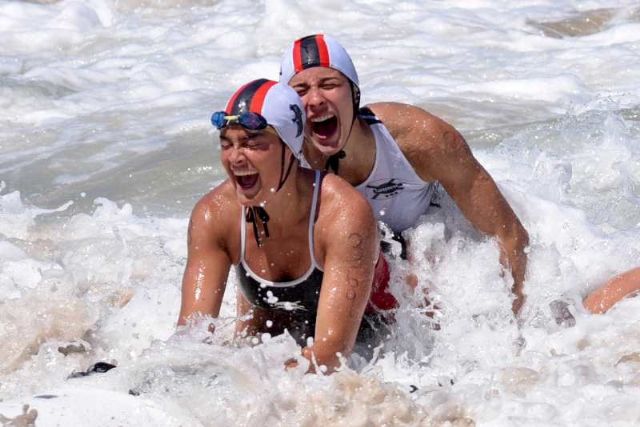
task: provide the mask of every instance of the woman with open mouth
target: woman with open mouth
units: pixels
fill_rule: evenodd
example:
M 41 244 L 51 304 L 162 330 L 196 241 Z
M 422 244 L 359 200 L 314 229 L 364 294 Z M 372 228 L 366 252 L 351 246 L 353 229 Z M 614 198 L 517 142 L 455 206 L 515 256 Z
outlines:
M 178 323 L 184 326 L 194 314 L 215 317 L 219 315 L 229 271 L 232 265 L 236 268 L 238 280 L 236 333 L 257 336 L 264 333 L 277 335 L 287 330 L 303 346 L 302 355 L 319 366 L 324 365 L 331 371 L 339 365 L 338 355 L 347 356 L 353 348 L 366 310 L 391 308 L 397 303 L 386 290 L 389 274 L 385 260 L 380 256 L 376 223 L 370 208 L 363 196 L 339 177 L 300 167 L 305 119 L 303 106 L 297 93 L 286 85 L 262 79 L 245 84 L 231 96 L 224 111 L 213 113 L 212 123 L 220 132 L 221 161 L 228 175 L 226 180 L 203 197 L 193 209 L 188 232 L 188 258 L 183 280 L 181 312 Z

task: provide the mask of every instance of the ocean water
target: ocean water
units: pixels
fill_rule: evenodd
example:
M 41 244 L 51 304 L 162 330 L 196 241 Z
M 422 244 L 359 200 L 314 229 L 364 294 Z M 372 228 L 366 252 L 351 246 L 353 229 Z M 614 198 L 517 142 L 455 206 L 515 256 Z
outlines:
M 640 424 L 640 298 L 625 300 L 605 316 L 588 315 L 580 303 L 584 295 L 611 276 L 640 264 L 640 12 L 638 1 L 564 0 L 483 1 L 239 0 L 8 0 L 0 2 L 0 407 L 2 424 L 35 421 L 36 425 L 331 426 L 627 426 Z M 499 268 L 497 242 L 475 233 L 448 198 L 409 233 L 413 263 L 394 262 L 392 289 L 401 301 L 392 332 L 371 361 L 354 356 L 343 371 L 331 376 L 303 375 L 303 369 L 284 372 L 282 363 L 300 350 L 289 336 L 273 337 L 254 347 L 233 341 L 234 277 L 230 282 L 215 336 L 208 336 L 206 319 L 189 331 L 176 332 L 189 211 L 197 199 L 224 178 L 209 117 L 240 84 L 257 77 L 277 78 L 280 55 L 292 39 L 315 32 L 331 33 L 350 51 L 360 75 L 363 102 L 396 101 L 416 104 L 452 123 L 464 134 L 478 159 L 492 175 L 529 232 L 531 241 L 525 290 L 529 298 L 518 321 L 510 312 L 509 276 Z M 419 276 L 418 293 L 409 294 L 401 283 L 409 269 Z M 427 290 L 438 309 L 434 319 L 425 316 L 421 291 Z M 118 367 L 105 373 L 78 376 L 100 360 Z

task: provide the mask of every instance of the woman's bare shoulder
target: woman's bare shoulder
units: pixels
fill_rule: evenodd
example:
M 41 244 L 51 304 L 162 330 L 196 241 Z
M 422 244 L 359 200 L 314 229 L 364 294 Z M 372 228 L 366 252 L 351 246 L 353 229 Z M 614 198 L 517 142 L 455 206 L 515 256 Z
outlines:
M 347 182 L 341 178 L 333 174 L 329 174 L 324 177 L 322 184 L 321 201 L 318 219 L 318 223 L 330 229 L 339 228 L 344 231 L 349 230 L 356 230 L 366 232 L 370 232 L 376 229 L 376 222 L 369 204 L 365 197 Z
M 192 210 L 190 221 L 190 234 L 195 235 L 195 233 L 205 235 L 210 237 L 215 236 L 219 238 L 224 236 L 228 231 L 233 229 L 233 224 L 238 223 L 241 207 L 235 197 L 233 187 L 230 182 L 226 180 L 200 198 Z

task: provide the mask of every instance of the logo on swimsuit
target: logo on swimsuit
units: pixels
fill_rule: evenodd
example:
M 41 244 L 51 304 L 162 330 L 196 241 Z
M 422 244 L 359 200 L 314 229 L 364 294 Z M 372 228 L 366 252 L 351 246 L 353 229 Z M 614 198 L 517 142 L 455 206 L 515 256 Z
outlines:
M 303 131 L 302 112 L 298 105 L 292 104 L 291 103 L 289 107 L 294 114 L 294 118 L 292 120 L 297 126 L 297 130 L 296 137 L 300 136 L 301 135 Z
M 374 195 L 373 198 L 374 200 L 380 198 L 378 197 L 389 198 L 393 197 L 397 194 L 404 189 L 404 183 L 400 182 L 396 182 L 396 178 L 393 178 L 388 181 L 378 185 L 367 185 L 366 187 L 372 190 Z

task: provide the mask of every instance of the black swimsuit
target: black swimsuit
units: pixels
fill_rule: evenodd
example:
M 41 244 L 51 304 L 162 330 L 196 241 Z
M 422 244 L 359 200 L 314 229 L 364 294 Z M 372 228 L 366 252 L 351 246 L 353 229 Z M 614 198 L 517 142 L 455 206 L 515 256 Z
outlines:
M 321 173 L 316 171 L 312 203 L 309 216 L 308 239 L 308 244 L 311 263 L 310 267 L 300 278 L 285 282 L 273 282 L 260 277 L 246 264 L 245 255 L 246 225 L 245 220 L 245 209 L 243 208 L 241 220 L 241 244 L 240 263 L 236 266 L 239 288 L 243 295 L 253 306 L 284 313 L 302 322 L 306 331 L 303 335 L 309 336 L 313 334 L 323 276 L 323 271 L 318 265 L 314 256 L 314 242 L 313 237 L 318 196 L 320 187 Z

